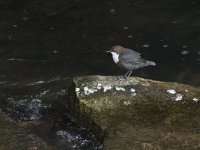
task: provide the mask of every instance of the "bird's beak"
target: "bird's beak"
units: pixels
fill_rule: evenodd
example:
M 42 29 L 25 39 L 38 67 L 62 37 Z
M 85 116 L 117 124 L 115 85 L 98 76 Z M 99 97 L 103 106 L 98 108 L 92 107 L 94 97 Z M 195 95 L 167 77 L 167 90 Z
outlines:
M 106 50 L 106 53 L 110 53 L 111 51 L 112 50 L 108 50 L 107 52 Z

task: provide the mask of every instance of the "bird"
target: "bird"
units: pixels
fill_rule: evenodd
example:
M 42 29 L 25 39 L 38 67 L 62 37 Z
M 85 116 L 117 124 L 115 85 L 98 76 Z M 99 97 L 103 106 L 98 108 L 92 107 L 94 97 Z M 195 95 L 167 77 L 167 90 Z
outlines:
M 127 72 L 124 76 L 124 79 L 127 80 L 131 75 L 133 71 L 133 70 L 141 68 L 148 66 L 156 66 L 156 63 L 152 61 L 147 60 L 141 57 L 141 53 L 140 53 L 128 48 L 126 48 L 120 45 L 115 45 L 109 50 L 105 52 L 113 54 L 112 55 L 113 60 L 115 64 L 121 68 L 127 70 Z

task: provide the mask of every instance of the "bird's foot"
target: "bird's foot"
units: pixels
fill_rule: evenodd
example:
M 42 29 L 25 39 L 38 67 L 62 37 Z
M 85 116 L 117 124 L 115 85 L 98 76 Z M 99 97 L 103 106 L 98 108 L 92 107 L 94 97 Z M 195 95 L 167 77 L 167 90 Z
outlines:
M 118 80 L 126 82 L 128 79 L 128 77 L 127 76 L 123 76 Z
M 124 81 L 128 81 L 128 77 L 126 76 L 124 76 Z
M 123 76 L 122 75 L 119 79 L 119 81 L 125 81 L 125 77 Z

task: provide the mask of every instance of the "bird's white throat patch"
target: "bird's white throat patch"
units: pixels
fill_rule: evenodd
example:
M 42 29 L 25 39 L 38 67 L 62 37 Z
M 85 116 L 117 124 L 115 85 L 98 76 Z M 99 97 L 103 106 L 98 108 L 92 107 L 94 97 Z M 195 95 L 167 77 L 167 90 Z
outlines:
M 119 62 L 119 54 L 118 54 L 115 52 L 111 52 L 114 62 L 117 63 Z

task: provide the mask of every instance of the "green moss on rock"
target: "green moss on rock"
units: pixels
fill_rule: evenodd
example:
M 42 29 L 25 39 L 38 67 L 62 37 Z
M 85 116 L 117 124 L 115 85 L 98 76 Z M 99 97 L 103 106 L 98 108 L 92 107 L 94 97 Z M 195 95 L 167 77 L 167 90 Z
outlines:
M 127 81 L 123 81 L 119 80 L 119 77 L 101 76 L 87 76 L 83 77 L 79 77 L 75 78 L 69 92 L 70 109 L 71 113 L 81 124 L 90 129 L 98 135 L 96 136 L 103 138 L 102 135 L 106 134 L 103 141 L 112 140 L 108 137 L 118 131 L 123 133 L 126 130 L 138 127 L 143 128 L 150 127 L 154 129 L 157 128 L 165 128 L 168 130 L 172 130 L 176 129 L 180 130 L 189 129 L 193 130 L 193 129 L 197 128 L 200 123 L 200 117 L 198 117 L 200 110 L 199 102 L 200 98 L 200 88 L 194 87 L 187 85 L 177 83 L 163 82 L 139 78 L 137 77 L 131 78 Z

